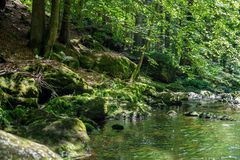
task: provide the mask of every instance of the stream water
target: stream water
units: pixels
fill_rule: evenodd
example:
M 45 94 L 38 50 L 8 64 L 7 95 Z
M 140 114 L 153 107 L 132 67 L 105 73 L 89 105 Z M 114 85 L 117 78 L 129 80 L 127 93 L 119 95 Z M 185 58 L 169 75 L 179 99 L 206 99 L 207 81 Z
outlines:
M 172 118 L 166 115 L 167 109 L 155 111 L 152 116 L 144 120 L 132 122 L 121 120 L 107 122 L 103 129 L 104 130 L 94 132 L 91 136 L 92 138 L 92 147 L 95 153 L 95 159 L 100 160 L 161 160 L 165 159 L 168 160 L 191 159 L 240 159 L 240 113 L 227 110 L 224 105 L 214 104 L 207 104 L 200 106 L 186 104 L 186 106 L 173 109 L 178 110 L 178 117 Z M 182 113 L 187 110 L 208 111 L 221 115 L 226 113 L 238 121 L 230 121 L 210 120 L 197 118 L 185 117 Z M 112 130 L 112 124 L 120 124 L 124 126 L 124 130 L 120 131 Z

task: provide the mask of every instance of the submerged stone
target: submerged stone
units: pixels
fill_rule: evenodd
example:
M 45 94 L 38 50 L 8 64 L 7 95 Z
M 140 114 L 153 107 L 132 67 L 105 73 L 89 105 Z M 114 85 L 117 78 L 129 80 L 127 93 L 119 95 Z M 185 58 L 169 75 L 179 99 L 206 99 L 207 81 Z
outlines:
M 176 117 L 177 116 L 177 112 L 173 110 L 171 110 L 167 112 L 167 115 L 171 117 Z
M 189 112 L 185 112 L 184 115 L 187 116 L 194 117 L 198 117 L 199 115 L 199 113 L 195 111 L 191 111 Z
M 124 127 L 122 125 L 118 124 L 114 124 L 113 126 L 112 124 L 112 129 L 115 130 L 116 130 L 120 131 L 124 129 Z
M 204 119 L 220 120 L 227 121 L 235 121 L 234 119 L 227 115 L 217 115 L 213 113 L 205 112 L 203 112 L 199 113 L 195 111 L 191 111 L 189 112 L 185 112 L 184 115 L 187 116 L 192 117 L 196 117 Z

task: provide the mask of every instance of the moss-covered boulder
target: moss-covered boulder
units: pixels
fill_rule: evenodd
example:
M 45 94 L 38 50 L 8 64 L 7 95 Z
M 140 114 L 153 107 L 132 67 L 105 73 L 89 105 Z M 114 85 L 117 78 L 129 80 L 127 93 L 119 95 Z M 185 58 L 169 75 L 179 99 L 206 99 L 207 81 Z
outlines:
M 69 68 L 65 65 L 58 63 L 54 61 L 44 61 L 46 62 L 39 63 L 33 64 L 35 65 L 27 66 L 24 71 L 33 72 L 38 72 L 41 76 L 40 86 L 44 88 L 48 88 L 53 90 L 59 95 L 65 95 L 74 93 L 82 93 L 88 89 L 88 87 L 86 83 L 83 78 L 82 78 L 75 72 Z
M 107 115 L 107 110 L 106 101 L 102 98 L 85 94 L 86 95 L 71 96 L 67 96 L 59 97 L 55 98 L 48 103 L 45 108 L 48 112 L 51 112 L 58 115 L 62 115 L 64 114 L 69 116 L 78 117 L 83 116 L 91 119 L 98 122 L 101 121 L 105 120 L 105 119 Z
M 76 118 L 61 118 L 57 120 L 52 122 L 48 122 L 45 120 L 37 121 L 29 125 L 29 133 L 31 137 L 46 145 L 52 149 L 54 151 L 59 154 L 64 158 L 74 158 L 78 159 L 82 157 L 91 156 L 90 151 L 87 145 L 90 139 L 87 134 L 85 125 L 82 121 Z
M 154 101 L 153 103 L 155 103 L 160 104 L 164 106 L 167 105 L 169 106 L 174 105 L 181 106 L 182 104 L 182 102 L 187 101 L 189 96 L 188 93 L 184 92 L 174 92 L 168 91 L 164 91 L 162 92 L 152 92 L 152 95 L 148 95 L 152 97 L 153 97 Z
M 116 78 L 125 79 L 130 78 L 130 77 L 132 73 L 135 69 L 136 68 L 136 64 L 131 61 L 127 58 L 116 53 L 108 52 L 98 52 L 100 53 L 85 52 L 80 55 L 80 60 L 79 58 L 80 63 L 80 67 L 81 66 L 88 69 L 92 69 L 102 73 L 106 73 L 108 75 Z
M 23 159 L 30 160 L 35 159 L 39 160 L 48 159 L 59 160 L 62 158 L 61 157 L 45 146 L 34 142 L 11 134 L 0 130 L 0 158 L 1 160 L 18 159 Z
M 99 53 L 101 54 L 97 54 L 97 60 L 94 69 L 101 72 L 105 72 L 109 75 L 113 77 L 122 78 L 120 79 L 125 79 L 129 78 L 136 67 L 136 65 L 127 58 L 123 56 L 118 55 L 114 53 Z
M 21 104 L 21 105 L 32 106 L 37 106 L 37 102 L 39 94 L 39 90 L 38 85 L 34 78 L 27 76 L 26 73 L 21 72 L 17 72 L 15 73 L 11 73 L 0 77 L 0 89 L 1 103 L 6 106 L 11 107 Z
M 27 106 L 37 106 L 38 103 L 44 103 L 48 101 L 51 97 L 55 96 L 59 96 L 71 94 L 79 94 L 85 92 L 89 92 L 91 89 L 87 84 L 83 78 L 78 74 L 66 66 L 62 64 L 55 61 L 43 61 L 37 60 L 39 61 L 34 61 L 22 63 L 18 64 L 13 67 L 17 68 L 16 71 L 4 74 L 0 78 L 0 87 L 1 103 L 5 103 L 8 106 L 24 105 Z
M 150 107 L 144 102 L 144 98 L 143 93 L 148 86 L 141 83 L 128 84 L 118 82 L 114 87 L 110 88 L 102 88 L 96 91 L 92 95 L 88 94 L 79 95 L 75 96 L 64 96 L 55 98 L 48 103 L 45 108 L 48 112 L 51 112 L 57 115 L 66 115 L 75 117 L 79 117 L 83 116 L 95 121 L 96 122 L 100 122 L 108 118 L 116 118 L 120 117 L 131 118 L 138 118 L 149 115 Z
M 59 96 L 71 94 L 75 93 L 78 94 L 85 92 L 89 92 L 91 89 L 87 84 L 84 79 L 80 77 L 81 76 L 69 68 L 65 65 L 58 63 L 54 61 L 43 61 L 41 62 L 32 64 L 34 65 L 25 66 L 24 71 L 26 71 L 32 73 L 36 73 L 38 77 L 37 79 L 36 79 L 38 83 L 41 90 L 39 97 L 39 103 L 44 103 L 48 101 L 51 97 L 55 96 Z
M 57 56 L 55 55 L 52 56 L 59 61 L 63 62 L 71 66 L 76 63 L 77 58 L 79 62 L 78 66 L 79 65 L 83 68 L 90 69 L 94 70 L 98 72 L 104 73 L 115 78 L 126 79 L 130 78 L 130 77 L 132 73 L 135 69 L 136 68 L 136 64 L 134 63 L 126 57 L 118 53 L 112 52 L 105 50 L 92 50 L 88 48 L 81 44 L 81 40 L 77 39 L 73 39 L 70 43 L 71 44 L 71 48 L 60 46 L 62 45 L 56 45 L 55 48 L 55 52 L 59 53 Z M 71 61 L 70 62 L 69 64 L 67 60 Z

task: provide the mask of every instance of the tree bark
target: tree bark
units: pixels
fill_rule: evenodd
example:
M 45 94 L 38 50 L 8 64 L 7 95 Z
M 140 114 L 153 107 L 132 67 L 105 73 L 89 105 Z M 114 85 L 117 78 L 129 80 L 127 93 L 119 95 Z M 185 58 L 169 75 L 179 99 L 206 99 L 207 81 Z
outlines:
M 59 22 L 60 6 L 60 0 L 52 0 L 51 14 L 50 21 L 48 36 L 46 41 L 45 50 L 44 48 L 45 56 L 45 57 L 49 57 L 56 40 L 58 32 Z
M 64 9 L 62 23 L 60 32 L 59 41 L 64 44 L 68 44 L 70 39 L 70 22 L 71 6 L 71 1 L 73 0 L 65 0 L 64 3 Z
M 156 45 L 156 49 L 159 50 L 160 53 L 164 52 L 163 51 L 164 43 L 163 28 L 163 24 L 160 24 L 159 29 L 159 33 L 160 37 L 159 35 L 159 40 Z M 163 5 L 162 0 L 159 0 L 159 1 L 156 6 L 156 9 L 160 15 L 160 21 L 163 22 Z
M 150 46 L 150 42 L 148 39 L 142 48 L 141 51 L 141 56 L 138 64 L 136 68 L 133 72 L 130 78 L 129 82 L 131 83 L 135 81 L 138 77 L 140 73 L 143 62 L 145 56 L 145 52 L 149 50 Z M 147 36 L 150 37 L 151 33 L 151 29 L 150 31 L 149 29 L 148 34 Z
M 44 44 L 45 28 L 45 4 L 44 0 L 33 0 L 32 7 L 32 15 L 31 24 L 30 37 L 29 46 L 33 49 L 38 49 L 38 50 L 40 53 L 42 49 Z
M 144 45 L 142 44 L 144 43 L 143 40 L 142 35 L 142 34 L 138 32 L 140 31 L 138 31 L 137 33 L 134 33 L 134 45 L 139 47 Z M 141 27 L 143 23 L 143 15 L 139 13 L 139 14 L 136 15 L 135 20 L 135 26 L 139 28 L 137 29 L 141 29 Z
M 6 4 L 6 0 L 0 0 L 0 10 L 3 10 L 4 9 Z
M 82 21 L 83 17 L 82 14 L 82 10 L 84 7 L 85 1 L 87 0 L 79 0 L 78 3 L 78 8 L 77 12 L 78 20 L 77 18 L 78 22 L 78 25 L 82 25 Z
M 170 13 L 166 11 L 165 14 L 165 19 L 167 23 L 167 28 L 165 30 L 165 36 L 164 41 L 165 43 L 165 47 L 167 50 L 170 46 L 170 29 L 171 17 Z

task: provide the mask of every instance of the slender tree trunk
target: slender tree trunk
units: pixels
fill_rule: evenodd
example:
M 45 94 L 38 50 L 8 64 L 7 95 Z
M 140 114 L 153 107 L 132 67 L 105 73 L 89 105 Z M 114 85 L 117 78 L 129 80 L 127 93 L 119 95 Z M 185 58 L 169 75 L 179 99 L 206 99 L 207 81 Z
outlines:
M 141 52 L 141 56 L 138 64 L 136 68 L 133 72 L 130 78 L 129 82 L 131 82 L 131 83 L 135 81 L 138 77 L 139 76 L 143 61 L 144 60 L 145 52 L 149 50 L 150 46 L 150 42 L 149 40 L 147 41 L 146 42 L 142 48 Z M 149 38 L 151 34 L 151 30 L 149 30 L 148 32 L 148 36 Z
M 70 22 L 71 6 L 72 0 L 65 0 L 64 3 L 64 9 L 62 23 L 60 32 L 59 41 L 64 44 L 68 44 L 69 43 L 70 35 Z
M 167 23 L 167 27 L 165 31 L 165 39 L 164 37 L 165 44 L 165 48 L 167 48 L 167 50 L 170 46 L 170 25 L 171 21 L 170 23 L 171 19 L 171 16 L 169 12 L 166 12 L 165 15 L 165 19 L 168 24 Z
M 79 0 L 78 4 L 78 8 L 77 12 L 78 20 L 77 18 L 78 22 L 78 25 L 81 25 L 82 23 L 83 16 L 82 15 L 82 10 L 84 7 L 85 1 L 87 0 Z
M 33 49 L 38 49 L 39 53 L 41 52 L 44 44 L 45 28 L 45 4 L 44 0 L 33 0 L 32 7 L 32 15 L 31 24 L 30 37 L 29 46 Z
M 133 82 L 138 78 L 141 68 L 145 54 L 143 50 L 141 53 L 141 56 L 138 64 L 136 68 L 133 72 L 131 76 L 129 81 L 132 83 Z
M 163 27 L 162 25 L 164 24 L 160 24 L 159 29 L 159 33 L 160 31 L 159 36 L 160 34 L 159 38 L 159 42 L 157 44 L 156 49 L 159 50 L 160 53 L 164 52 L 163 51 L 163 46 L 164 40 L 163 36 L 164 38 L 163 33 Z M 163 21 L 163 7 L 162 0 L 160 0 L 156 7 L 156 10 L 157 8 L 159 15 L 160 13 L 160 21 L 164 22 Z
M 138 32 L 136 33 L 134 33 L 134 45 L 138 47 L 143 45 L 143 41 L 142 34 Z M 139 28 L 137 29 L 141 29 L 141 26 L 143 22 L 143 15 L 141 14 L 137 14 L 135 18 L 135 26 Z
M 186 35 L 184 37 L 182 41 L 183 41 L 183 52 L 180 59 L 180 63 L 184 65 L 186 64 L 190 65 L 192 63 L 188 60 L 189 58 L 189 53 L 191 52 L 191 48 L 189 46 L 189 40 L 191 33 L 190 31 L 186 31 Z M 193 21 L 193 16 L 190 9 L 194 2 L 194 0 L 188 0 L 188 4 L 186 14 L 185 12 L 186 16 L 185 25 L 184 27 L 189 25 L 190 24 L 188 23 Z
M 49 57 L 55 42 L 57 37 L 59 24 L 60 5 L 60 0 L 52 0 L 51 14 L 49 28 L 48 36 L 46 41 L 45 50 L 44 49 L 45 53 L 45 57 Z

